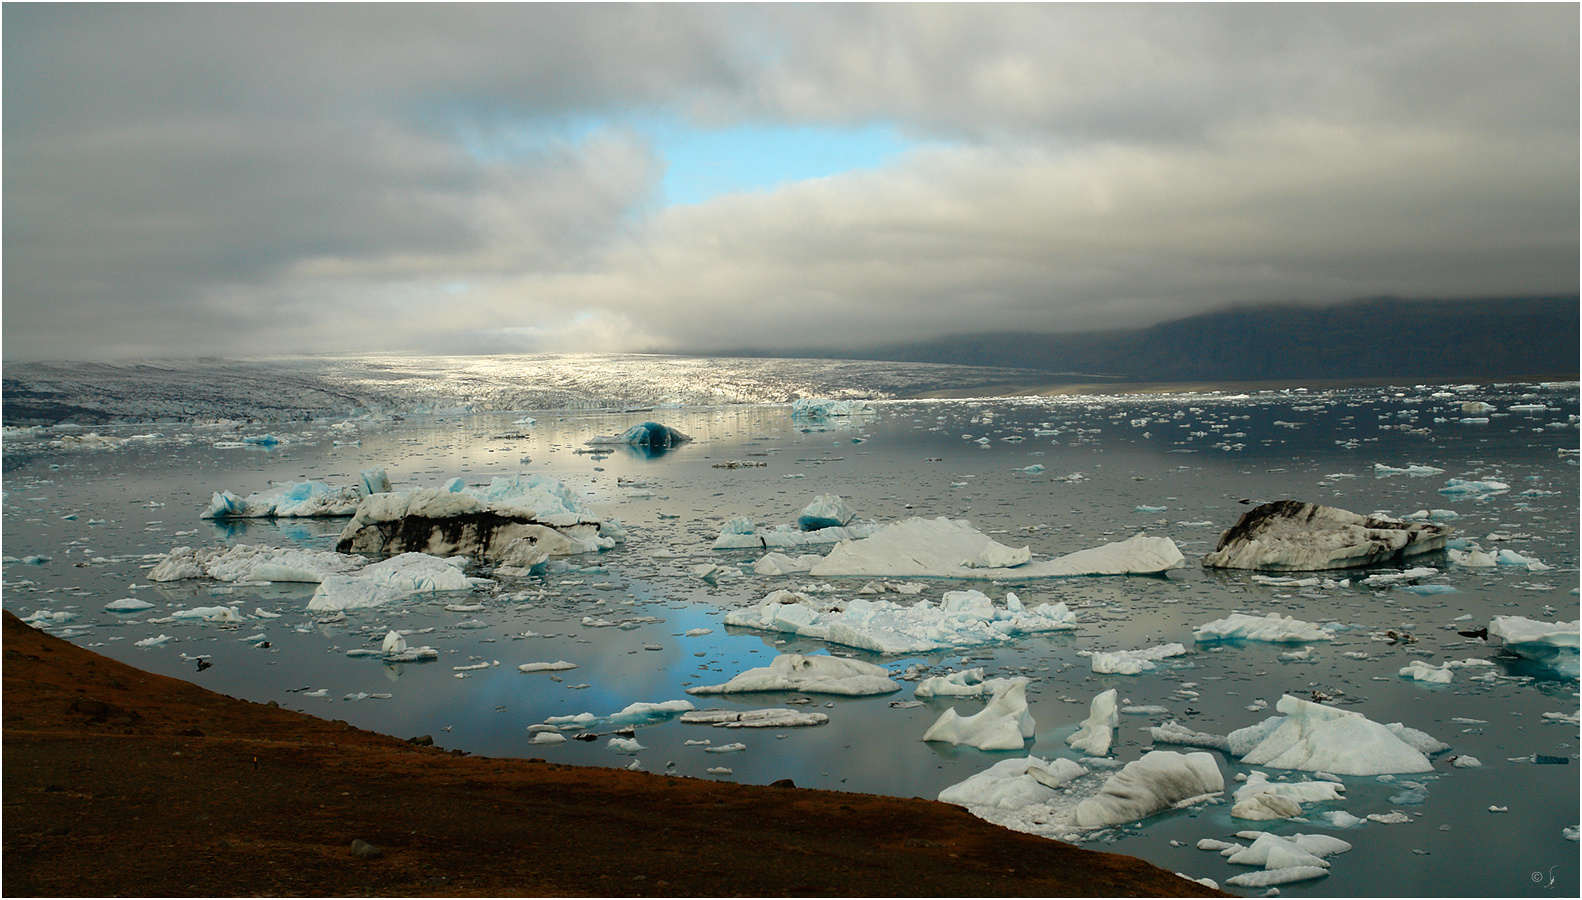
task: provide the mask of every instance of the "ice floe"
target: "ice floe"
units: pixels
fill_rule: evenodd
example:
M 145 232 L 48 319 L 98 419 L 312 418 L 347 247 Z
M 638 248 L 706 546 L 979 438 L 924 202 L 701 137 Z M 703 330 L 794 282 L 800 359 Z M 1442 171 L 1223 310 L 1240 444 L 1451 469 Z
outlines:
M 764 630 L 779 631 L 886 654 L 897 655 L 935 650 L 1006 643 L 1024 635 L 1075 629 L 1076 617 L 1062 602 L 1026 609 L 1014 593 L 1008 593 L 1003 608 L 978 590 L 948 591 L 936 605 L 923 598 L 909 607 L 890 601 L 860 597 L 847 601 L 819 601 L 798 592 L 776 590 L 755 606 L 726 613 L 725 624 Z
M 982 711 L 971 716 L 960 716 L 954 708 L 947 709 L 925 733 L 922 740 L 946 742 L 956 745 L 965 744 L 985 750 L 1020 750 L 1027 740 L 1035 735 L 1036 727 L 1024 694 L 1029 680 L 1023 676 L 1005 680 Z
M 737 675 L 724 684 L 692 687 L 686 693 L 697 695 L 782 691 L 790 691 L 858 696 L 891 693 L 901 688 L 890 679 L 888 669 L 861 661 L 825 656 L 807 656 L 800 654 L 782 654 L 774 659 L 769 666 L 752 669 Z
M 1207 567 L 1283 571 L 1307 571 L 1357 567 L 1442 549 L 1452 529 L 1448 526 L 1406 521 L 1377 515 L 1365 516 L 1341 509 L 1292 500 L 1284 500 L 1263 504 L 1247 512 L 1221 536 L 1215 550 L 1204 557 L 1203 564 Z
M 1260 616 L 1238 613 L 1234 613 L 1227 617 L 1211 622 L 1194 629 L 1193 636 L 1199 642 L 1228 641 L 1255 641 L 1281 643 L 1298 643 L 1328 641 L 1333 639 L 1333 635 L 1318 625 L 1273 613 Z

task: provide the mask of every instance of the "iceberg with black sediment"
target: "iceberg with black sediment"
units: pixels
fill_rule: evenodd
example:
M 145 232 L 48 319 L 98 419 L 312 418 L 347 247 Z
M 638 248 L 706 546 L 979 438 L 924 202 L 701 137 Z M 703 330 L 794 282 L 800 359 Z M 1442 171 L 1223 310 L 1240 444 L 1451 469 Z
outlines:
M 541 566 L 550 558 L 609 550 L 626 538 L 618 520 L 595 517 L 561 481 L 536 474 L 494 478 L 488 486 L 469 487 L 456 477 L 440 488 L 418 488 L 410 491 L 376 494 L 364 499 L 339 537 L 338 552 L 386 555 L 415 551 L 437 556 L 469 556 L 484 562 L 524 569 Z
M 1206 567 L 1274 571 L 1313 571 L 1364 566 L 1395 559 L 1403 559 L 1444 548 L 1453 529 L 1445 525 L 1401 520 L 1379 515 L 1362 515 L 1342 509 L 1293 500 L 1282 500 L 1260 505 L 1242 515 L 1235 525 L 1222 534 L 1214 550 L 1202 559 Z
M 953 745 L 965 744 L 984 750 L 1018 750 L 1036 734 L 1036 726 L 1027 703 L 1025 691 L 1030 679 L 1018 677 L 1005 680 L 982 711 L 970 716 L 962 716 L 953 708 L 947 709 L 925 733 L 922 739 L 926 742 L 947 742 Z
M 1006 547 L 976 529 L 967 520 L 914 518 L 886 525 L 864 538 L 839 542 L 809 573 L 812 577 L 921 577 L 1008 581 L 1081 576 L 1159 574 L 1184 565 L 1185 560 L 1171 539 L 1139 534 L 1127 540 L 1079 551 L 1050 560 L 1032 562 L 1030 549 Z
M 708 724 L 715 727 L 734 728 L 775 728 L 815 726 L 825 724 L 830 720 L 827 714 L 816 712 L 807 712 L 781 708 L 769 708 L 743 711 L 714 709 L 689 711 L 682 714 L 680 721 L 685 724 Z
M 688 694 L 699 695 L 783 691 L 859 696 L 893 693 L 901 687 L 891 680 L 889 671 L 879 666 L 857 660 L 823 656 L 810 656 L 799 654 L 781 654 L 766 667 L 755 668 L 739 674 L 723 684 L 698 686 L 687 689 Z
M 282 485 L 243 498 L 228 491 L 215 492 L 201 518 L 212 519 L 284 517 L 333 517 L 352 516 L 365 496 L 392 491 L 392 487 L 384 468 L 372 468 L 361 471 L 358 484 L 335 488 L 323 482 L 310 480 Z
M 948 591 L 936 605 L 923 598 L 909 607 L 890 601 L 859 597 L 849 601 L 817 600 L 799 592 L 776 590 L 754 606 L 726 613 L 725 624 L 762 630 L 783 632 L 889 655 L 899 655 L 937 650 L 1007 643 L 1025 635 L 1070 630 L 1077 627 L 1076 616 L 1061 602 L 1027 609 L 1013 593 L 1007 593 L 1004 606 L 997 605 L 979 590 Z

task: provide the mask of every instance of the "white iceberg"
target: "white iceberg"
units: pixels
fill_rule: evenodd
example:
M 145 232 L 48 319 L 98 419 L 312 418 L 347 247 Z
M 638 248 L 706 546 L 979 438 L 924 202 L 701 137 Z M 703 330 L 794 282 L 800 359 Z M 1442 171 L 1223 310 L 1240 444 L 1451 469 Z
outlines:
M 1398 671 L 1399 676 L 1410 678 L 1416 681 L 1435 684 L 1448 684 L 1452 682 L 1454 674 L 1448 663 L 1437 666 L 1432 665 L 1422 660 L 1414 660 Z
M 1342 509 L 1289 500 L 1263 504 L 1243 514 L 1236 524 L 1221 536 L 1214 551 L 1202 558 L 1207 567 L 1283 571 L 1308 571 L 1357 567 L 1442 549 L 1453 530 L 1449 526 L 1400 520 L 1382 516 L 1365 516 Z
M 1184 655 L 1186 651 L 1183 645 L 1176 643 L 1170 643 L 1140 650 L 1126 650 L 1109 652 L 1099 651 L 1093 652 L 1090 659 L 1091 670 L 1096 674 L 1116 674 L 1133 675 L 1155 670 L 1158 660 Z
M 890 679 L 888 670 L 863 661 L 824 656 L 806 656 L 799 654 L 783 654 L 774 659 L 769 666 L 752 669 L 737 675 L 724 684 L 688 688 L 687 693 L 696 695 L 777 691 L 790 691 L 858 696 L 891 693 L 901 688 Z
M 924 742 L 939 741 L 956 745 L 965 744 L 985 750 L 1019 750 L 1037 731 L 1027 703 L 1025 690 L 1029 680 L 1024 677 L 1010 679 L 993 696 L 983 710 L 972 716 L 961 716 L 952 708 L 945 711 L 923 736 Z
M 1073 815 L 1073 824 L 1082 828 L 1100 828 L 1133 821 L 1167 810 L 1196 803 L 1224 792 L 1224 779 L 1212 755 L 1206 752 L 1197 751 L 1184 754 L 1166 750 L 1153 750 L 1129 764 L 1105 782 L 1099 793 L 1078 803 Z
M 932 676 L 918 683 L 914 691 L 914 696 L 920 699 L 928 699 L 936 697 L 978 697 L 995 694 L 1004 686 L 1009 683 L 1009 679 L 993 678 L 986 678 L 984 669 L 980 667 L 940 676 Z
M 1090 714 L 1076 732 L 1066 738 L 1066 744 L 1093 757 L 1102 757 L 1108 755 L 1113 739 L 1113 730 L 1119 724 L 1116 689 L 1110 689 L 1095 696 L 1090 706 Z
M 1031 756 L 1004 760 L 993 766 L 941 791 L 938 801 L 966 807 L 987 807 L 1011 810 L 1049 801 L 1058 795 L 1058 789 L 1089 771 L 1071 759 L 1059 758 L 1046 760 Z
M 880 530 L 881 526 L 875 522 L 851 522 L 845 525 L 819 528 L 811 531 L 804 530 L 795 523 L 784 524 L 760 529 L 749 516 L 738 516 L 726 521 L 712 546 L 713 550 L 748 549 L 787 549 L 838 544 L 842 541 L 864 538 Z M 808 571 L 803 567 L 797 571 Z
M 202 607 L 174 612 L 172 616 L 177 619 L 202 619 L 209 622 L 226 623 L 245 621 L 246 617 L 239 613 L 234 608 L 226 606 L 215 606 L 213 607 Z
M 823 557 L 811 554 L 804 554 L 794 558 L 780 552 L 770 552 L 759 559 L 754 565 L 753 570 L 755 574 L 768 576 L 785 575 L 805 573 Z
M 1302 804 L 1341 800 L 1345 785 L 1325 780 L 1312 780 L 1296 782 L 1274 782 L 1269 780 L 1267 773 L 1255 771 L 1248 774 L 1248 780 L 1235 791 L 1231 815 L 1236 818 L 1252 820 L 1288 819 L 1302 814 Z
M 685 724 L 708 724 L 716 727 L 735 728 L 775 728 L 815 726 L 825 724 L 830 720 L 827 714 L 815 712 L 805 712 L 782 708 L 771 708 L 741 711 L 715 709 L 690 711 L 682 714 L 680 721 Z
M 404 599 L 416 594 L 462 591 L 490 583 L 487 579 L 470 578 L 461 570 L 468 560 L 458 557 L 437 557 L 421 553 L 404 553 L 384 561 L 365 566 L 352 574 L 325 576 L 306 607 L 312 611 L 332 611 L 376 606 Z
M 792 402 L 791 415 L 795 418 L 814 418 L 843 417 L 874 412 L 868 400 L 837 400 L 826 398 L 800 398 Z
M 1438 493 L 1451 494 L 1486 495 L 1510 490 L 1508 484 L 1491 480 L 1475 481 L 1453 478 L 1448 481 L 1446 486 L 1440 489 Z
M 275 548 L 256 545 L 204 548 L 176 547 L 149 572 L 148 579 L 154 583 L 205 577 L 227 582 L 290 582 L 317 583 L 332 575 L 349 573 L 367 564 L 366 558 L 327 551 L 317 551 L 293 548 Z
M 1251 765 L 1359 776 L 1432 771 L 1432 764 L 1425 755 L 1388 727 L 1373 721 L 1358 713 L 1332 708 L 1285 694 L 1275 706 L 1284 715 L 1275 719 L 1278 723 L 1271 732 L 1242 756 L 1242 763 Z
M 154 604 L 135 598 L 127 597 L 112 602 L 103 607 L 107 610 L 117 612 L 136 612 L 153 608 Z
M 947 592 L 936 605 L 923 598 L 911 606 L 859 597 L 849 601 L 817 601 L 799 592 L 776 590 L 755 606 L 727 612 L 725 624 L 764 630 L 778 631 L 891 655 L 1005 643 L 1024 635 L 1074 629 L 1077 617 L 1061 603 L 1026 609 L 1013 592 L 1007 594 L 1004 608 L 996 605 L 989 597 L 976 590 Z
M 1192 636 L 1199 642 L 1228 641 L 1233 640 L 1281 643 L 1298 643 L 1328 641 L 1334 636 L 1315 624 L 1274 613 L 1258 616 L 1235 613 L 1225 618 L 1213 621 L 1195 629 Z
M 1184 559 L 1171 539 L 1139 534 L 1125 541 L 1083 550 L 1051 560 L 1032 562 L 1029 548 L 1010 548 L 993 540 L 964 521 L 941 517 L 933 519 L 914 518 L 884 526 L 867 537 L 841 542 L 808 573 L 814 577 L 929 577 L 992 580 L 1011 580 L 1104 575 L 1158 574 L 1184 565 Z
M 1567 678 L 1579 678 L 1579 621 L 1563 622 L 1544 622 L 1517 616 L 1500 616 L 1492 619 L 1488 628 L 1488 638 L 1491 645 L 1502 647 L 1509 652 L 1526 658 Z
M 228 491 L 216 492 L 201 517 L 212 519 L 272 517 L 336 517 L 352 515 L 364 497 L 378 493 L 389 492 L 392 488 L 384 468 L 371 468 L 361 471 L 358 484 L 334 489 L 326 483 L 311 480 L 283 485 L 242 498 Z
M 554 662 L 539 662 L 522 664 L 518 666 L 519 672 L 530 673 L 546 671 L 562 671 L 577 668 L 576 664 L 561 660 Z

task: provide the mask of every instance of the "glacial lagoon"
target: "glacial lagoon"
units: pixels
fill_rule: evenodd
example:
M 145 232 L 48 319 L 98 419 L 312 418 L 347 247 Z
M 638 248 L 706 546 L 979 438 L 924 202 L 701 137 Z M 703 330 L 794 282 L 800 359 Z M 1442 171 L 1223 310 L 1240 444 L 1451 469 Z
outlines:
M 137 667 L 401 737 L 429 735 L 443 748 L 752 783 L 791 778 L 798 786 L 929 798 L 1010 757 L 1081 758 L 1066 743 L 1099 693 L 1116 688 L 1123 707 L 1110 756 L 1118 767 L 1157 746 L 1148 729 L 1168 722 L 1219 735 L 1266 720 L 1283 695 L 1316 698 L 1383 723 L 1400 722 L 1448 744 L 1428 773 L 1343 778 L 1344 799 L 1303 805 L 1301 821 L 1232 819 L 1229 796 L 1248 772 L 1301 780 L 1310 774 L 1261 768 L 1216 751 L 1227 796 L 1085 835 L 1084 841 L 1220 884 L 1248 870 L 1196 845 L 1250 831 L 1333 835 L 1351 844 L 1322 878 L 1280 885 L 1285 896 L 1542 896 L 1578 894 L 1578 681 L 1462 634 L 1501 615 L 1564 623 L 1578 619 L 1578 396 L 1576 383 L 1363 388 L 960 400 L 881 400 L 863 415 L 793 419 L 788 403 L 379 415 L 260 425 L 142 424 L 73 429 L 7 430 L 4 486 L 4 607 L 54 633 Z M 150 583 L 147 571 L 174 547 L 234 543 L 332 550 L 345 519 L 200 520 L 215 491 L 251 492 L 310 479 L 343 486 L 377 465 L 399 490 L 528 473 L 560 479 L 595 515 L 620 519 L 627 539 L 606 552 L 561 558 L 540 573 L 333 615 L 307 611 L 315 584 L 229 584 L 206 579 Z M 838 494 L 864 522 L 949 516 L 1042 560 L 1144 534 L 1173 539 L 1188 563 L 1163 575 L 990 582 L 922 578 L 920 594 L 882 593 L 890 602 L 938 601 L 948 591 L 979 589 L 998 603 L 1065 603 L 1078 626 L 978 648 L 893 657 L 722 621 L 780 588 L 850 601 L 873 579 L 754 575 L 762 550 L 711 550 L 725 522 L 746 515 L 762 526 L 790 523 L 821 494 Z M 1462 566 L 1443 553 L 1286 584 L 1198 563 L 1252 504 L 1288 498 L 1403 518 L 1423 510 L 1484 550 L 1509 550 L 1526 564 Z M 978 668 L 991 677 L 1024 676 L 1036 733 L 1021 751 L 986 751 L 921 740 L 946 709 L 977 713 L 983 700 L 912 697 L 920 678 Z M 693 697 L 686 688 L 723 682 L 786 653 L 845 656 L 886 667 L 901 690 L 866 698 L 789 692 Z M 739 711 L 779 706 L 829 716 L 821 726 L 726 730 L 661 716 L 622 741 L 595 721 L 598 740 L 530 743 L 547 719 L 679 701 Z M 1193 630 L 1234 613 L 1275 613 L 1327 626 L 1331 640 L 1310 644 L 1194 641 Z M 1091 653 L 1152 648 L 1172 641 L 1189 651 L 1136 675 L 1095 674 Z M 586 443 L 652 419 L 693 436 L 665 453 Z M 392 629 L 439 652 L 434 661 L 390 664 L 372 654 Z M 1471 661 L 1443 685 L 1399 675 L 1412 662 Z M 169 617 L 177 611 L 229 605 L 243 618 L 231 624 Z M 1436 571 L 1396 584 L 1362 579 L 1421 566 Z M 1092 792 L 1115 770 L 1096 767 L 1070 790 Z M 154 605 L 129 614 L 104 607 L 128 596 Z M 1504 484 L 1504 489 L 1450 491 L 1451 480 Z M 1322 815 L 1338 809 L 1363 821 L 1341 829 Z M 519 665 L 562 661 L 576 667 L 523 673 Z

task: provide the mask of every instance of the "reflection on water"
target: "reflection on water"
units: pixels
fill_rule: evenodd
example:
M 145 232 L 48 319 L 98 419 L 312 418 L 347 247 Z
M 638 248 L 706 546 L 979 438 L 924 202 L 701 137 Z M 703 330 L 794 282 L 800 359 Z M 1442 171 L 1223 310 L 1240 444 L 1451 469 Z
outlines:
M 398 423 L 304 423 L 274 449 L 217 449 L 211 433 L 165 425 L 163 442 L 98 452 L 6 448 L 4 607 L 25 617 L 37 610 L 75 615 L 49 628 L 109 656 L 251 700 L 269 701 L 403 737 L 430 733 L 443 748 L 650 771 L 927 797 L 1008 755 L 922 742 L 921 734 L 948 707 L 976 713 L 979 702 L 933 699 L 913 707 L 910 682 L 890 696 L 851 698 L 783 693 L 695 700 L 700 707 L 794 707 L 828 713 L 826 726 L 736 731 L 671 721 L 640 729 L 635 757 L 598 741 L 533 746 L 528 728 L 552 716 L 614 713 L 633 703 L 685 699 L 687 687 L 722 682 L 783 652 L 832 652 L 928 675 L 981 666 L 992 676 L 1025 675 L 1038 732 L 1029 752 L 1057 757 L 1095 694 L 1114 686 L 1128 705 L 1165 707 L 1167 713 L 1122 716 L 1114 756 L 1133 760 L 1151 745 L 1146 727 L 1171 719 L 1216 734 L 1260 722 L 1282 694 L 1323 693 L 1379 722 L 1404 722 L 1452 745 L 1414 790 L 1376 779 L 1349 778 L 1342 808 L 1358 816 L 1401 809 L 1413 821 L 1334 832 L 1355 845 L 1321 881 L 1281 886 L 1286 895 L 1517 895 L 1578 890 L 1576 848 L 1561 831 L 1578 823 L 1577 724 L 1543 715 L 1577 710 L 1577 687 L 1456 633 L 1501 614 L 1560 621 L 1577 618 L 1578 506 L 1576 386 L 1420 387 L 1277 394 L 895 402 L 855 419 L 792 420 L 785 405 L 663 409 L 626 413 L 541 411 L 527 428 L 513 415 L 412 417 Z M 764 578 L 751 573 L 758 552 L 709 550 L 722 522 L 741 514 L 767 525 L 789 522 L 819 493 L 840 494 L 864 520 L 949 515 L 1044 558 L 1147 532 L 1171 537 L 1193 561 L 1252 503 L 1290 497 L 1367 513 L 1452 509 L 1459 535 L 1542 560 L 1550 570 L 1459 568 L 1441 555 L 1415 560 L 1454 592 L 1426 595 L 1362 586 L 1286 587 L 1192 565 L 1159 578 L 1091 578 L 999 585 L 929 582 L 922 597 L 970 586 L 1032 604 L 1063 601 L 1080 615 L 1077 631 L 1024 639 L 1011 646 L 893 658 L 722 625 L 723 613 L 782 586 L 853 598 L 863 579 Z M 306 477 L 344 485 L 370 465 L 385 466 L 398 489 L 530 472 L 560 477 L 600 515 L 622 519 L 631 537 L 617 550 L 467 594 L 421 598 L 337 617 L 305 612 L 313 585 L 148 584 L 145 570 L 173 546 L 235 542 L 330 549 L 345 520 L 199 521 L 212 490 L 248 493 Z M 1271 612 L 1343 626 L 1305 660 L 1281 658 L 1283 647 L 1250 643 L 1207 646 L 1143 676 L 1094 676 L 1086 652 L 1191 642 L 1192 628 L 1234 612 Z M 1220 880 L 1239 871 L 1193 845 L 1259 825 L 1230 819 L 1227 805 L 1211 805 L 1104 832 L 1098 839 L 1176 871 Z M 620 445 L 589 453 L 586 441 L 653 419 L 694 437 L 666 450 Z M 377 647 L 391 628 L 441 652 L 436 662 L 392 665 L 346 652 Z M 1425 686 L 1396 675 L 1409 660 L 1492 659 L 1493 668 L 1460 670 L 1450 686 Z M 236 626 L 150 621 L 193 606 L 229 604 L 249 618 Z M 1449 477 L 1507 482 L 1510 490 L 1476 497 L 1439 493 Z M 103 605 L 131 595 L 156 604 L 144 614 L 110 614 Z M 1378 474 L 1374 465 L 1441 467 L 1442 475 Z M 691 570 L 706 561 L 741 571 L 706 583 Z M 519 664 L 562 660 L 577 668 L 522 674 Z M 1389 644 L 1376 637 L 1388 628 L 1413 634 L 1415 644 Z M 1448 756 L 1477 756 L 1483 769 L 1451 768 Z M 1496 413 L 1464 414 L 1466 400 L 1494 403 Z M 1527 878 L 1558 865 L 1553 889 Z M 163 633 L 175 639 L 145 650 L 135 642 Z M 1533 765 L 1534 756 L 1565 757 L 1566 765 Z M 1280 834 L 1324 827 L 1273 823 Z M 1221 757 L 1228 778 L 1248 768 Z M 705 752 L 738 741 L 744 751 Z

